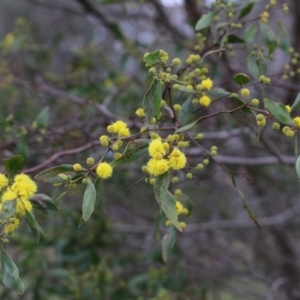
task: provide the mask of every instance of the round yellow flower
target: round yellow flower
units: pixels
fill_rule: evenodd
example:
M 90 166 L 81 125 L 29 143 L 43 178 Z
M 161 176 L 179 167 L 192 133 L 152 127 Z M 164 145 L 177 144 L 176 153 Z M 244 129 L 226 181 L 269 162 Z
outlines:
M 151 141 L 148 148 L 149 155 L 153 158 L 158 159 L 162 159 L 162 158 L 166 153 L 166 151 L 162 142 L 160 139 L 155 139 Z
M 168 161 L 165 159 L 155 160 L 157 159 L 150 159 L 147 165 L 148 171 L 151 175 L 156 176 L 162 175 L 163 174 L 167 172 L 169 168 Z
M 73 169 L 77 172 L 81 171 L 82 170 L 82 166 L 78 163 L 77 163 L 73 165 Z
M 119 138 L 120 137 L 125 137 L 130 135 L 130 131 L 127 127 L 125 128 L 120 128 L 118 131 Z
M 140 108 L 138 108 L 135 113 L 138 117 L 144 117 L 145 115 L 144 109 Z
M 208 107 L 211 103 L 211 99 L 206 95 L 205 95 L 201 97 L 200 97 L 199 101 L 200 105 L 205 106 L 203 107 Z
M 241 90 L 241 95 L 244 97 L 248 97 L 250 94 L 250 90 L 246 88 L 245 88 Z
M 4 174 L 0 173 L 0 190 L 1 190 L 7 186 L 8 184 L 8 180 L 6 176 Z
M 16 176 L 15 176 L 13 185 L 11 187 L 13 191 L 15 191 L 22 200 L 26 200 L 30 197 L 35 194 L 37 190 L 37 186 L 35 182 L 27 175 L 22 173 Z
M 206 79 L 201 82 L 201 88 L 204 89 L 209 90 L 211 89 L 213 85 L 213 81 L 209 78 Z
M 300 117 L 295 117 L 293 120 L 294 127 L 300 129 Z
M 101 135 L 99 139 L 102 146 L 107 147 L 109 144 L 109 137 L 105 135 Z
M 98 176 L 103 179 L 106 179 L 111 177 L 113 172 L 113 169 L 110 164 L 109 164 L 105 162 L 104 162 L 102 163 L 101 163 L 97 166 L 96 171 Z
M 178 149 L 174 149 L 170 155 L 169 158 L 169 166 L 175 170 L 183 169 L 185 167 L 186 163 L 186 157 L 184 153 L 183 153 Z

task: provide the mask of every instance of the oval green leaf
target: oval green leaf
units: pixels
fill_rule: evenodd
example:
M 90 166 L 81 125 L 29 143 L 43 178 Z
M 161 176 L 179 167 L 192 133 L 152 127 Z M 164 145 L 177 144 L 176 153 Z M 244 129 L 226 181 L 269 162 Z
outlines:
M 148 54 L 144 56 L 143 61 L 148 64 L 152 65 L 160 62 L 160 52 L 158 49 L 157 51 L 150 53 L 148 53 Z
M 146 154 L 148 151 L 148 146 L 151 140 L 147 139 L 138 139 L 128 143 L 122 155 L 119 159 L 115 160 L 110 165 L 114 168 L 121 165 L 134 161 L 139 158 Z
M 175 244 L 176 238 L 176 233 L 173 226 L 172 226 L 168 228 L 167 232 L 164 236 L 162 240 L 162 257 L 164 262 L 167 263 L 168 259 L 173 248 Z
M 72 180 L 79 179 L 81 176 L 83 179 L 84 173 L 88 170 L 84 169 L 82 171 L 78 172 L 73 170 L 73 165 L 65 164 L 63 165 L 57 166 L 43 171 L 37 175 L 36 174 L 35 179 L 41 182 L 45 183 L 49 183 L 53 184 L 58 183 L 65 183 L 67 177 L 61 176 L 57 176 L 61 174 L 62 174 L 66 176 L 70 176 L 71 181 Z
M 23 168 L 25 161 L 23 157 L 23 156 L 19 154 L 3 160 L 2 161 L 8 177 L 9 179 L 11 178 L 19 171 Z
M 23 294 L 24 292 L 24 286 L 22 282 L 19 277 L 19 272 L 17 267 L 13 261 L 8 255 L 5 250 L 3 245 L 1 242 L 1 254 L 2 270 L 3 274 L 2 281 L 5 286 L 19 294 Z
M 87 179 L 87 185 L 85 191 L 83 200 L 82 213 L 83 220 L 86 221 L 89 219 L 93 212 L 95 207 L 96 199 L 96 191 L 94 185 L 91 181 L 92 180 Z
M 291 111 L 293 111 L 298 108 L 300 107 L 300 94 L 299 92 L 292 106 L 291 107 Z
M 264 100 L 265 108 L 270 111 L 273 116 L 280 122 L 286 125 L 293 126 L 293 122 L 289 114 L 286 109 L 285 105 L 284 105 L 280 103 L 276 103 L 266 98 Z
M 202 16 L 198 21 L 195 26 L 196 31 L 197 31 L 201 30 L 210 26 L 214 18 L 219 12 L 220 11 L 216 11 L 206 14 L 202 15 Z
M 242 86 L 248 84 L 250 81 L 250 77 L 246 74 L 242 73 L 238 73 L 234 75 L 234 80 L 238 85 Z
M 195 122 L 188 124 L 182 127 L 177 129 L 175 133 L 178 133 L 186 131 L 193 127 L 197 122 L 196 120 Z

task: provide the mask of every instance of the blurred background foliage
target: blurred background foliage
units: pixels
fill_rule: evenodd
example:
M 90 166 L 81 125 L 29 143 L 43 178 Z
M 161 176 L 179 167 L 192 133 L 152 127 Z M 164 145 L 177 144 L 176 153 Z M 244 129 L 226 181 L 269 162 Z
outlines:
M 253 116 L 245 114 L 231 114 L 208 119 L 201 124 L 205 139 L 200 143 L 205 149 L 217 144 L 220 154 L 216 159 L 232 171 L 248 174 L 237 178 L 238 186 L 244 193 L 253 212 L 261 226 L 260 231 L 250 222 L 228 173 L 217 164 L 211 164 L 191 181 L 180 181 L 179 186 L 194 202 L 194 211 L 183 234 L 177 234 L 177 240 L 169 262 L 164 264 L 161 257 L 161 238 L 167 228 L 156 231 L 155 225 L 158 208 L 152 188 L 142 183 L 127 189 L 141 177 L 140 164 L 134 163 L 118 169 L 112 180 L 103 182 L 101 200 L 91 219 L 79 228 L 83 190 L 82 185 L 74 186 L 61 198 L 64 189 L 41 184 L 38 189 L 58 200 L 60 212 L 48 214 L 37 213 L 37 217 L 46 234 L 38 246 L 25 225 L 11 237 L 8 249 L 18 266 L 25 285 L 25 294 L 20 296 L 0 286 L 0 299 L 73 299 L 99 299 L 174 300 L 197 299 L 206 300 L 269 299 L 300 299 L 299 183 L 294 170 L 294 143 L 289 139 L 266 128 L 261 132 L 260 143 L 256 142 L 257 130 Z M 103 0 L 1 0 L 0 5 L 0 105 L 1 157 L 5 158 L 15 154 L 22 154 L 26 159 L 25 172 L 33 176 L 44 169 L 65 163 L 84 163 L 89 155 L 99 160 L 104 153 L 98 142 L 99 136 L 106 133 L 106 126 L 121 116 L 127 117 L 132 131 L 140 129 L 133 112 L 140 106 L 151 80 L 142 62 L 143 53 L 161 49 L 168 51 L 171 57 L 187 58 L 197 41 L 194 26 L 210 2 L 189 0 L 181 1 L 137 0 L 133 1 Z M 270 56 L 266 55 L 268 73 L 274 84 L 264 89 L 253 87 L 251 93 L 262 100 L 263 95 L 284 104 L 292 104 L 299 91 L 299 76 L 286 51 L 279 48 Z M 232 80 L 234 73 L 243 72 L 250 75 L 244 53 L 250 53 L 253 46 L 246 48 L 238 44 L 231 44 L 221 56 L 211 55 L 206 61 L 216 86 L 232 91 L 236 88 Z M 279 20 L 284 23 L 289 37 L 288 46 L 293 46 L 296 52 L 300 51 L 300 9 L 297 0 L 287 0 L 290 14 L 284 15 L 281 8 L 282 0 L 272 11 L 268 25 L 277 33 Z M 260 1 L 246 20 L 256 19 L 269 1 Z M 198 149 L 189 149 L 189 157 L 194 162 L 200 162 L 206 156 Z M 231 102 L 214 105 L 211 112 L 233 107 Z M 235 34 L 242 37 L 245 26 Z M 207 39 L 212 33 L 206 29 Z M 252 43 L 261 43 L 258 38 Z

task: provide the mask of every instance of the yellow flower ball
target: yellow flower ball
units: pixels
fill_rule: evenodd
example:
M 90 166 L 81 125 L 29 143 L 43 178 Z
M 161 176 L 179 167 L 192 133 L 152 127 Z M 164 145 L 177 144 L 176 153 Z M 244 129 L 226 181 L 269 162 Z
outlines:
M 199 101 L 200 105 L 205 106 L 203 107 L 208 107 L 211 103 L 211 99 L 206 95 L 205 95 L 201 97 L 200 97 Z
M 250 90 L 246 88 L 245 88 L 241 90 L 241 95 L 244 97 L 248 97 L 250 94 Z
M 144 117 L 145 115 L 144 109 L 142 108 L 138 108 L 135 113 L 138 117 Z
M 300 117 L 295 117 L 293 120 L 294 127 L 298 129 L 300 129 Z
M 213 81 L 209 78 L 206 79 L 201 82 L 201 88 L 204 89 L 209 90 L 211 89 L 213 85 Z
M 147 165 L 148 171 L 151 175 L 156 176 L 162 175 L 163 174 L 167 172 L 169 168 L 168 161 L 165 159 L 159 159 L 161 160 L 154 159 L 150 159 Z
M 97 175 L 102 179 L 106 179 L 111 177 L 113 172 L 113 169 L 109 163 L 104 162 L 102 163 L 101 163 L 97 166 L 96 171 Z
M 186 163 L 186 157 L 184 153 L 183 153 L 178 149 L 174 149 L 171 153 L 168 160 L 169 161 L 169 165 L 172 169 L 177 170 L 182 169 L 185 167 Z
M 76 171 L 81 171 L 82 170 L 82 166 L 78 163 L 77 163 L 73 165 L 73 169 Z
M 27 199 L 35 194 L 37 190 L 37 186 L 35 182 L 27 175 L 22 173 L 16 176 L 15 176 L 13 185 L 11 187 L 13 191 L 15 191 L 22 200 L 27 200 Z
M 152 140 L 149 145 L 148 149 L 149 155 L 153 158 L 160 159 L 166 154 L 166 150 L 161 140 L 157 138 L 157 139 Z

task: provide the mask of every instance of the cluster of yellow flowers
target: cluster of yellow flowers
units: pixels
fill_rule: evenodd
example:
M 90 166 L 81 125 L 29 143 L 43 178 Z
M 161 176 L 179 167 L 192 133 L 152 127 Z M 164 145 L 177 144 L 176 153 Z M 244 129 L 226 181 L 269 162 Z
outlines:
M 7 209 L 6 202 L 13 200 L 16 200 L 16 209 L 13 216 L 9 216 L 9 218 L 5 220 L 1 220 L 2 224 L 4 224 L 4 233 L 10 234 L 17 229 L 20 223 L 20 218 L 26 214 L 25 209 L 30 212 L 32 209 L 32 205 L 29 198 L 35 194 L 37 190 L 37 186 L 35 182 L 27 175 L 22 173 L 15 176 L 12 184 L 9 186 L 9 180 L 4 174 L 0 174 L 0 191 L 2 194 L 0 206 L 0 211 L 5 213 Z
M 148 149 L 149 154 L 151 158 L 148 162 L 146 166 L 143 167 L 143 171 L 148 173 L 152 176 L 158 176 L 163 174 L 167 172 L 170 168 L 174 170 L 178 170 L 183 169 L 186 165 L 186 157 L 184 153 L 177 147 L 172 144 L 177 142 L 179 142 L 179 137 L 178 133 L 173 135 L 169 135 L 165 141 L 161 137 L 157 135 L 150 143 Z
M 130 135 L 130 131 L 126 123 L 120 120 L 117 121 L 107 127 L 107 129 L 109 133 L 115 133 L 120 137 L 126 137 Z

